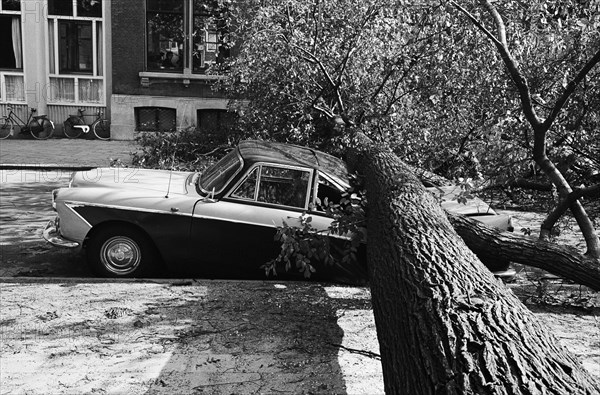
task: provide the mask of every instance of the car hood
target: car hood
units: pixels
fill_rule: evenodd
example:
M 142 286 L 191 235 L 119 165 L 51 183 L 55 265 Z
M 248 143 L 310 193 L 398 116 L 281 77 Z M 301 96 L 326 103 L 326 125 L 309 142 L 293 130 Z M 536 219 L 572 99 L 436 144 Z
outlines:
M 463 191 L 460 186 L 445 186 L 443 187 L 435 187 L 427 188 L 440 202 L 442 207 L 449 212 L 464 215 L 495 215 L 496 213 L 490 206 L 478 197 L 470 197 L 465 203 L 457 202 L 458 197 Z
M 192 179 L 193 172 L 187 172 L 133 168 L 109 167 L 111 168 L 98 168 L 87 171 L 80 171 L 73 174 L 70 185 L 72 187 L 83 188 L 87 187 L 123 190 L 127 189 L 155 191 L 162 192 L 183 193 L 187 193 L 187 181 Z

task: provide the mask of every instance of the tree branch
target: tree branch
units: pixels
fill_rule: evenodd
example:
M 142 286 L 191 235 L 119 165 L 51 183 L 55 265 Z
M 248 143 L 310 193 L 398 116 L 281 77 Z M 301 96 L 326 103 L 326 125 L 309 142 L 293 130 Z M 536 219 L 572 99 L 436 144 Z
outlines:
M 483 32 L 495 45 L 500 55 L 508 70 L 509 74 L 515 83 L 520 96 L 524 113 L 527 119 L 534 128 L 542 125 L 542 122 L 537 115 L 534 109 L 530 91 L 527 81 L 518 68 L 517 63 L 510 53 L 507 44 L 506 46 L 505 27 L 502 18 L 489 1 L 485 0 L 480 0 L 494 19 L 497 26 L 497 30 L 500 35 L 500 39 L 496 38 L 479 20 L 464 8 L 454 1 L 450 1 L 452 5 L 459 10 L 469 18 L 479 30 Z
M 578 201 L 581 197 L 595 197 L 600 191 L 600 183 L 592 186 L 583 188 L 576 188 L 557 204 L 553 211 L 545 218 L 540 228 L 547 231 L 542 234 L 548 234 L 562 215 Z
M 471 218 L 455 214 L 446 213 L 453 227 L 470 249 L 478 255 L 482 260 L 486 258 L 497 259 L 516 262 L 529 266 L 537 267 L 559 276 L 589 287 L 597 291 L 600 290 L 600 260 L 592 256 L 583 255 L 575 248 L 516 234 L 500 231 L 487 226 Z
M 557 117 L 560 112 L 572 94 L 575 90 L 577 86 L 598 63 L 600 63 L 600 49 L 598 49 L 594 56 L 588 61 L 578 73 L 567 85 L 564 92 L 559 98 L 555 104 L 551 112 L 547 118 L 544 123 L 545 128 L 549 129 L 551 125 Z

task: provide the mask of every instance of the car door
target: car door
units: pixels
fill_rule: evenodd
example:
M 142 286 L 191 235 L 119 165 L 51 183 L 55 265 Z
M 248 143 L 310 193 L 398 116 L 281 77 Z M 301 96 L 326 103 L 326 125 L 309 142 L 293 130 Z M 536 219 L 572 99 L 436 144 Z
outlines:
M 355 254 L 356 259 L 352 260 L 343 261 L 343 256 L 349 251 L 350 245 L 349 240 L 351 235 L 347 234 L 330 234 L 330 238 L 329 251 L 335 259 L 330 265 L 318 265 L 315 277 L 322 279 L 338 281 L 351 284 L 364 284 L 367 278 L 366 259 L 366 249 L 363 243 Z M 328 229 L 332 221 L 331 217 L 327 216 L 327 207 L 331 204 L 339 204 L 350 185 L 341 183 L 334 178 L 318 170 L 313 191 L 314 196 L 308 213 L 312 218 L 312 226 L 318 229 Z
M 282 226 L 284 222 L 291 226 L 300 224 L 300 217 L 308 208 L 313 177 L 313 169 L 307 168 L 265 163 L 258 163 L 248 170 L 242 178 L 229 189 L 224 198 L 216 202 L 201 200 L 196 203 L 192 218 L 191 237 L 197 269 L 208 275 L 224 277 L 264 278 L 264 271 L 259 267 L 277 256 L 280 246 L 274 239 L 278 225 Z

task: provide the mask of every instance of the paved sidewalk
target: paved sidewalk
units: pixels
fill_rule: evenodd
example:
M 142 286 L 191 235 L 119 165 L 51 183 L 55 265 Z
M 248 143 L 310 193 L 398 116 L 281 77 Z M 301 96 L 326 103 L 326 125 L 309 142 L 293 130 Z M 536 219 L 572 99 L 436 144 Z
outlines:
M 51 168 L 55 169 L 72 168 L 101 167 L 109 166 L 112 160 L 118 159 L 124 164 L 131 164 L 131 152 L 135 151 L 137 147 L 136 143 L 132 141 L 110 141 L 75 139 L 26 140 L 20 139 L 13 140 L 0 140 L 0 168 L 6 169 L 21 168 Z

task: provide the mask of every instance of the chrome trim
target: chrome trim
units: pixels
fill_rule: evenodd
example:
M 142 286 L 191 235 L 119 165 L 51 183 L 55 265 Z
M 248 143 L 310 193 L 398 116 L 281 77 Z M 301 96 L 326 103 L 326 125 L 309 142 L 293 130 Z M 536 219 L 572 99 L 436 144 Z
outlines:
M 112 209 L 127 210 L 132 211 L 152 213 L 159 214 L 168 214 L 172 215 L 174 214 L 179 215 L 192 216 L 192 213 L 174 213 L 169 210 L 162 210 L 150 209 L 135 207 L 116 205 L 105 204 L 99 203 L 81 202 L 77 201 L 65 201 L 65 205 L 69 208 L 90 226 L 89 222 L 75 211 L 73 208 L 90 206 L 91 207 L 96 207 Z
M 229 190 L 223 197 L 236 201 L 260 203 L 268 206 L 269 207 L 280 207 L 283 209 L 307 210 L 310 200 L 312 187 L 315 177 L 315 168 L 303 167 L 294 165 L 276 164 L 269 162 L 256 162 Z M 262 170 L 263 166 L 267 166 L 292 170 L 305 171 L 309 173 L 309 179 L 307 185 L 307 191 L 303 207 L 288 206 L 265 202 L 258 202 L 257 199 L 259 191 L 259 187 L 262 176 Z M 254 198 L 251 200 L 233 196 L 232 194 L 246 179 L 255 168 L 258 168 L 258 176 L 256 181 Z
M 505 280 L 509 280 L 513 279 L 516 275 L 516 270 L 509 268 L 509 269 L 501 271 L 496 271 L 492 272 L 493 275 L 498 278 Z
M 43 231 L 43 235 L 44 239 L 54 246 L 58 247 L 67 248 L 75 248 L 79 247 L 79 243 L 66 239 L 61 236 L 55 221 L 51 220 L 46 226 Z

